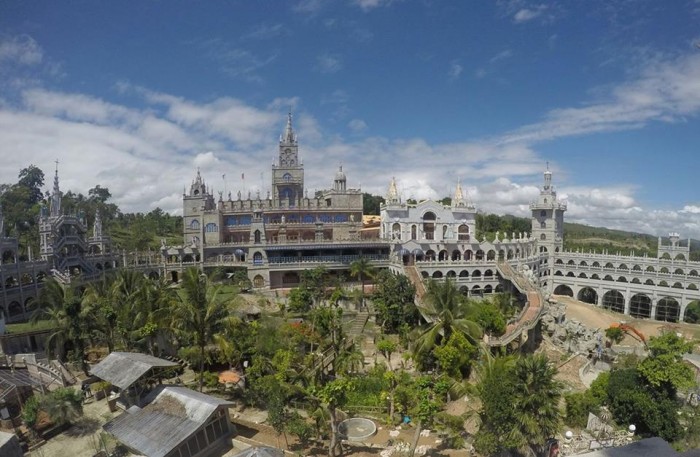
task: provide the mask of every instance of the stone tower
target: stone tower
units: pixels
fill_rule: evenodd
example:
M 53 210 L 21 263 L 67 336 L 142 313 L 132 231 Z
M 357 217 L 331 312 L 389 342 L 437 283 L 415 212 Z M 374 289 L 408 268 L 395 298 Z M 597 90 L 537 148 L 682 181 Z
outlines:
M 304 172 L 303 165 L 299 159 L 297 138 L 292 125 L 292 115 L 290 111 L 288 115 L 287 124 L 284 132 L 279 141 L 279 153 L 278 164 L 272 164 L 272 192 L 273 206 L 278 207 L 296 207 L 304 195 Z
M 551 255 L 556 252 L 560 252 L 563 248 L 563 231 L 564 213 L 567 208 L 566 203 L 558 200 L 556 192 L 552 183 L 552 174 L 548 166 L 544 174 L 544 183 L 537 201 L 530 204 L 530 208 L 532 213 L 532 235 L 537 241 L 540 253 L 548 253 Z
M 185 244 L 192 244 L 199 245 L 203 237 L 204 224 L 203 217 L 205 211 L 209 211 L 215 209 L 215 205 L 214 198 L 208 190 L 199 170 L 197 170 L 197 174 L 191 185 L 189 193 L 183 194 L 183 212 L 184 238 Z

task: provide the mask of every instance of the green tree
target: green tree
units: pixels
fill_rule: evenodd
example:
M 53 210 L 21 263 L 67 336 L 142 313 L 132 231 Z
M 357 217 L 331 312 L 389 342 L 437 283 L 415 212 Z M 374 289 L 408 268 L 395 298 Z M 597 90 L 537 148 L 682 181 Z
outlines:
M 557 433 L 560 422 L 559 402 L 562 394 L 563 385 L 554 378 L 557 372 L 556 368 L 551 365 L 544 354 L 518 358 L 514 368 L 515 383 L 518 387 L 513 401 L 516 422 L 513 433 L 520 436 L 516 439 L 523 441 L 528 447 L 536 452 L 542 452 L 545 441 Z
M 315 391 L 316 395 L 326 407 L 330 418 L 329 422 L 330 426 L 331 436 L 329 444 L 329 456 L 334 457 L 338 454 L 338 450 L 339 444 L 337 426 L 338 424 L 337 411 L 345 405 L 348 397 L 348 393 L 354 389 L 354 384 L 351 380 L 343 378 L 338 378 L 328 383 Z
M 350 272 L 351 276 L 355 278 L 359 278 L 361 282 L 361 307 L 365 307 L 365 280 L 373 277 L 375 273 L 375 269 L 369 260 L 365 257 L 361 257 L 357 260 L 353 261 L 350 265 Z
M 605 330 L 605 334 L 612 344 L 619 344 L 624 338 L 624 331 L 618 326 L 614 327 L 610 327 Z
M 638 434 L 644 437 L 659 436 L 668 441 L 674 441 L 682 435 L 683 431 L 679 423 L 677 411 L 678 407 L 674 399 L 667 391 L 653 389 L 636 369 L 624 369 L 611 372 L 607 388 L 607 402 L 615 420 L 619 424 L 635 424 Z
M 679 336 L 674 332 L 668 332 L 658 337 L 651 337 L 648 344 L 650 355 L 637 366 L 639 372 L 652 387 L 665 389 L 673 396 L 677 390 L 690 388 L 695 385 L 694 373 L 691 367 L 683 362 L 683 355 L 692 352 L 694 344 Z
M 382 339 L 377 342 L 376 347 L 379 352 L 386 358 L 390 369 L 392 369 L 391 360 L 391 355 L 396 351 L 397 347 L 396 343 L 388 339 Z
M 458 381 L 469 376 L 472 364 L 478 355 L 478 347 L 473 344 L 460 332 L 453 332 L 448 341 L 443 339 L 443 344 L 435 348 L 433 352 L 437 360 L 440 371 Z
M 367 193 L 363 193 L 363 215 L 380 215 L 380 207 L 386 200 L 381 196 L 374 195 Z
M 425 306 L 421 307 L 430 320 L 428 327 L 418 337 L 415 342 L 414 352 L 419 355 L 431 352 L 443 339 L 448 341 L 453 332 L 460 332 L 474 343 L 478 342 L 482 335 L 482 330 L 476 322 L 467 318 L 470 313 L 469 304 L 465 301 L 452 281 L 448 279 L 444 282 L 431 281 L 427 283 L 427 290 L 424 298 Z
M 228 306 L 219 298 L 220 288 L 211 284 L 206 276 L 200 273 L 197 268 L 193 267 L 186 270 L 183 275 L 182 292 L 174 302 L 171 311 L 172 327 L 176 334 L 183 340 L 191 342 L 199 349 L 199 374 L 203 373 L 205 360 L 205 347 L 214 340 L 214 336 L 221 328 L 224 320 L 228 315 Z M 200 375 L 199 390 L 202 391 L 203 386 L 203 377 Z
M 82 311 L 81 298 L 77 289 L 70 286 L 63 286 L 52 278 L 48 278 L 38 298 L 38 307 L 30 319 L 34 323 L 40 320 L 49 320 L 52 325 L 52 330 L 47 339 L 46 343 L 50 353 L 56 354 L 60 359 L 64 359 L 66 351 L 71 351 L 76 361 L 81 364 L 83 370 L 87 375 L 87 366 L 85 362 L 85 344 L 86 336 L 84 322 L 84 315 Z
M 415 287 L 405 275 L 395 273 L 388 270 L 380 270 L 376 276 L 372 299 L 378 322 L 385 333 L 398 333 L 404 323 L 412 327 L 419 323 L 420 315 L 414 301 L 415 293 Z

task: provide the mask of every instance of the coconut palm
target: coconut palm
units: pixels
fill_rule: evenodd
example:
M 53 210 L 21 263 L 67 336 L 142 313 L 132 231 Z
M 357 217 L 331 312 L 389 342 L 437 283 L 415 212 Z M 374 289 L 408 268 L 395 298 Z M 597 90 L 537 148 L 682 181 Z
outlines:
M 557 371 L 555 367 L 551 365 L 544 354 L 539 354 L 518 359 L 514 367 L 515 382 L 518 387 L 513 403 L 517 426 L 512 429 L 516 438 L 520 435 L 521 439 L 532 449 L 537 452 L 547 439 L 555 435 L 558 430 L 560 419 L 559 403 L 561 398 L 563 385 L 554 378 Z
M 91 283 L 87 288 L 83 296 L 82 304 L 86 317 L 86 322 L 89 328 L 91 342 L 98 341 L 99 343 L 106 344 L 110 353 L 114 350 L 117 339 L 117 314 L 114 308 L 115 302 L 112 295 L 114 278 L 110 276 L 104 276 L 101 280 Z
M 228 315 L 228 305 L 219 297 L 220 287 L 212 285 L 206 275 L 202 274 L 195 266 L 184 271 L 181 294 L 178 294 L 178 299 L 174 301 L 171 310 L 171 321 L 174 332 L 182 341 L 192 341 L 199 351 L 199 391 L 203 390 L 203 376 L 206 346 L 214 340 L 214 336 L 220 329 L 225 319 Z
M 453 332 L 461 332 L 473 343 L 477 344 L 482 335 L 482 329 L 477 323 L 466 318 L 469 314 L 469 303 L 465 301 L 453 282 L 449 279 L 443 282 L 429 281 L 423 299 L 424 303 L 419 308 L 428 321 L 430 325 L 418 335 L 415 341 L 414 352 L 418 354 L 426 354 L 442 341 L 448 341 Z
M 38 307 L 30 319 L 34 323 L 40 320 L 50 320 L 53 329 L 47 339 L 47 346 L 49 354 L 56 354 L 60 359 L 64 359 L 66 350 L 69 346 L 73 349 L 75 358 L 80 361 L 83 369 L 87 373 L 87 367 L 84 361 L 85 343 L 85 329 L 80 295 L 77 289 L 69 286 L 65 287 L 50 277 L 45 283 L 38 300 Z
M 361 282 L 361 307 L 365 307 L 365 280 L 374 276 L 375 270 L 373 266 L 370 262 L 366 257 L 361 257 L 350 264 L 350 275 L 353 277 L 359 278 Z

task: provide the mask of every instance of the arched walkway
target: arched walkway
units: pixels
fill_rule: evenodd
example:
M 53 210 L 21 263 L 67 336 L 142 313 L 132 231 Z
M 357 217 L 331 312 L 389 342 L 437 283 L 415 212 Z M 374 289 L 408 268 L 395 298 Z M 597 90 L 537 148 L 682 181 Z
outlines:
M 647 295 L 639 293 L 631 297 L 630 302 L 630 316 L 637 318 L 651 318 L 651 299 Z
M 578 292 L 577 299 L 582 302 L 591 304 L 596 305 L 598 301 L 598 296 L 597 292 L 593 289 L 589 287 L 585 287 Z
M 678 322 L 680 314 L 680 306 L 676 300 L 669 297 L 665 297 L 658 301 L 656 309 L 656 315 L 655 317 L 657 320 L 669 322 Z
M 554 293 L 556 295 L 563 295 L 571 297 L 575 296 L 574 295 L 573 291 L 570 286 L 565 285 L 560 285 L 555 288 Z
M 611 310 L 620 313 L 624 313 L 625 305 L 625 300 L 623 294 L 616 290 L 612 290 L 607 292 L 603 296 L 603 300 L 602 304 L 603 308 Z

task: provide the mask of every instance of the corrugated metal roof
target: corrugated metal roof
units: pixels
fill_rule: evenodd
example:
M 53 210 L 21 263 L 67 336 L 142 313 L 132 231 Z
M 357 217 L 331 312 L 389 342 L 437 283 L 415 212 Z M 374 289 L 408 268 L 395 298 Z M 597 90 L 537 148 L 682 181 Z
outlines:
M 162 457 L 166 455 L 186 440 L 196 431 L 222 406 L 232 406 L 233 403 L 191 390 L 183 387 L 161 386 L 148 396 L 154 399 L 145 407 L 141 409 L 131 408 L 126 412 L 104 425 L 103 428 L 123 444 L 149 457 Z
M 102 361 L 90 369 L 90 374 L 94 375 L 102 379 L 123 390 L 126 389 L 154 367 L 160 367 L 164 368 L 177 366 L 177 363 L 140 353 L 116 352 L 112 352 Z

